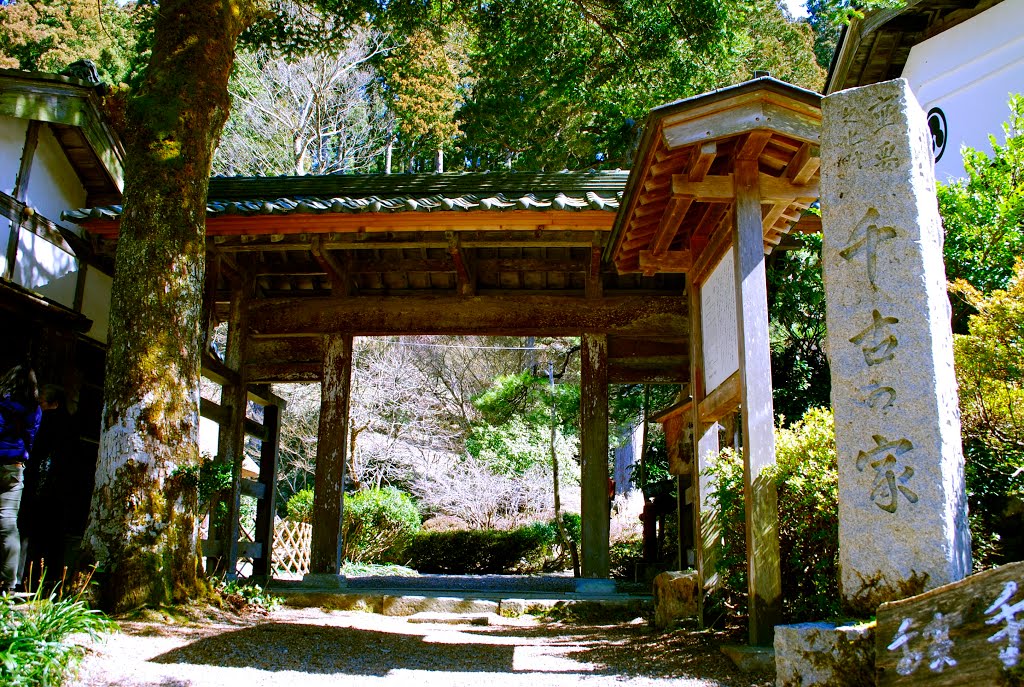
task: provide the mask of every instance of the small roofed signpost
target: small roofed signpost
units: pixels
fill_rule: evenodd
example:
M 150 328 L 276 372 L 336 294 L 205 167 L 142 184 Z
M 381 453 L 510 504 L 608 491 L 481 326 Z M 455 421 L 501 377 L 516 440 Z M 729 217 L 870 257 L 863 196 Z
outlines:
M 905 598 L 963 578 L 971 569 L 970 547 L 948 297 L 942 257 L 942 230 L 937 208 L 931 146 L 924 114 L 904 79 L 839 92 L 823 99 L 822 164 L 821 172 L 824 282 L 826 291 L 828 344 L 839 469 L 839 534 L 842 602 L 848 611 L 866 618 L 884 602 Z
M 720 529 L 706 518 L 710 507 L 707 477 L 701 470 L 718 451 L 718 420 L 730 421 L 739 412 L 744 472 L 750 644 L 770 645 L 782 610 L 777 495 L 765 472 L 775 461 L 765 265 L 765 256 L 783 241 L 818 194 L 820 95 L 764 77 L 652 110 L 627 190 L 628 203 L 617 221 L 611 252 L 618 272 L 651 275 L 666 272 L 686 272 L 690 326 L 690 417 L 694 447 L 689 469 L 696 520 L 694 536 L 698 574 L 704 593 L 714 592 L 716 552 L 721 543 Z

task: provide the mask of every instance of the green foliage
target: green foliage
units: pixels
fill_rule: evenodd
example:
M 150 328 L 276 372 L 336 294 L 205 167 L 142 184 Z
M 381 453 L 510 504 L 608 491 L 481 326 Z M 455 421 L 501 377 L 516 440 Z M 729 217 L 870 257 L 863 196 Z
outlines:
M 313 504 L 314 492 L 313 488 L 306 488 L 297 492 L 290 497 L 287 502 L 287 513 L 289 519 L 296 522 L 311 523 L 312 519 Z
M 238 608 L 245 607 L 264 612 L 270 612 L 278 609 L 283 602 L 283 598 L 275 596 L 258 584 L 233 580 L 217 579 L 214 583 L 215 588 L 225 600 Z
M 960 405 L 966 467 L 966 478 L 976 570 L 1018 559 L 1022 550 L 1024 522 L 1021 512 L 1024 501 L 1024 351 L 1024 260 L 1017 260 L 1016 273 L 1006 289 L 996 288 L 987 297 L 962 279 L 951 287 L 978 313 L 969 317 L 969 334 L 954 336 L 955 365 L 960 392 Z
M 346 498 L 343 519 L 343 558 L 348 561 L 378 563 L 398 555 L 409 541 L 419 530 L 421 522 L 419 510 L 409 495 L 392 486 L 379 489 L 375 488 L 358 492 Z
M 410 568 L 392 563 L 386 564 L 344 561 L 342 564 L 340 574 L 346 577 L 378 577 L 385 576 L 414 577 L 418 576 L 418 572 Z
M 553 523 L 534 523 L 527 526 L 511 530 L 462 530 L 438 532 L 420 532 L 413 539 L 404 554 L 410 565 L 421 573 L 466 574 L 490 574 L 539 572 L 556 544 L 557 532 Z
M 62 597 L 55 593 L 46 597 L 39 591 L 27 601 L 19 601 L 7 594 L 0 596 L 0 683 L 13 687 L 45 687 L 62 685 L 84 654 L 83 648 L 67 641 L 72 634 L 84 634 L 94 639 L 117 629 L 116 625 L 100 612 L 90 609 L 80 596 Z
M 151 8 L 148 4 L 121 4 L 110 0 L 15 0 L 0 4 L 0 67 L 34 71 L 59 72 L 77 60 L 87 58 L 95 62 L 102 79 L 115 84 L 129 81 L 145 61 Z
M 610 576 L 615 579 L 628 580 L 633 581 L 638 567 L 643 561 L 643 537 L 636 537 L 631 539 L 615 541 L 611 543 L 609 548 Z
M 937 193 L 945 231 L 944 253 L 947 277 L 952 282 L 963 279 L 984 295 L 1008 287 L 1014 272 L 1014 262 L 1024 251 L 1024 97 L 1016 95 L 1009 100 L 1010 118 L 1004 126 L 1004 141 L 1001 145 L 994 136 L 990 136 L 993 152 L 990 156 L 984 152 L 965 147 L 962 152 L 968 178 L 948 185 L 938 184 Z M 967 318 L 974 309 L 963 291 L 954 291 L 952 300 L 954 332 L 966 333 Z
M 828 69 L 843 27 L 855 18 L 863 18 L 866 12 L 900 6 L 904 0 L 858 0 L 854 3 L 849 0 L 807 0 L 806 5 L 809 15 L 808 21 L 815 35 L 814 53 L 820 66 Z
M 825 305 L 821 261 L 821 237 L 817 235 L 802 236 L 803 247 L 796 250 L 773 252 L 766 273 L 769 299 L 769 333 L 770 337 L 774 411 L 778 422 L 785 418 L 801 418 L 809 408 L 829 406 L 830 402 L 831 380 L 830 371 L 824 349 L 825 333 Z
M 788 623 L 836 616 L 839 612 L 838 581 L 838 473 L 832 413 L 826 409 L 811 409 L 793 427 L 776 429 L 776 463 L 766 474 L 774 480 L 778 493 L 783 615 Z M 732 614 L 746 614 L 747 591 L 745 520 L 742 458 L 731 449 L 725 449 L 708 471 L 716 518 L 723 536 L 723 545 L 716 569 L 722 580 L 722 600 Z

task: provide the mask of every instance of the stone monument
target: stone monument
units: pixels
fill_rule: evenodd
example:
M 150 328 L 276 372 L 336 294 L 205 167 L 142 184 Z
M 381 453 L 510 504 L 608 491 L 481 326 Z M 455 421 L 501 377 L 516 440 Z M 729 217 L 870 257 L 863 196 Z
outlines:
M 925 116 L 904 79 L 839 92 L 823 99 L 821 190 L 824 277 L 827 303 L 827 352 L 830 359 L 839 469 L 839 534 L 842 599 L 848 611 L 870 616 L 881 602 L 904 598 L 960 579 L 970 573 L 970 547 L 950 320 L 931 148 Z

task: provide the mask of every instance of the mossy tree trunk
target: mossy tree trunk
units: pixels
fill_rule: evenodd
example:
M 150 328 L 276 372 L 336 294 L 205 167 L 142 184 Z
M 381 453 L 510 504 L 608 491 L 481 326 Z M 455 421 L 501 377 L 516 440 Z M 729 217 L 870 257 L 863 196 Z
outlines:
M 191 598 L 205 587 L 198 573 L 197 526 L 198 409 L 201 341 L 201 307 L 205 262 L 205 209 L 212 154 L 229 110 L 228 82 L 238 36 L 256 12 L 251 0 L 170 0 L 159 3 L 152 54 L 145 80 L 128 105 L 126 128 L 126 181 L 111 305 L 102 438 L 86 545 L 100 565 L 103 606 L 115 611 Z

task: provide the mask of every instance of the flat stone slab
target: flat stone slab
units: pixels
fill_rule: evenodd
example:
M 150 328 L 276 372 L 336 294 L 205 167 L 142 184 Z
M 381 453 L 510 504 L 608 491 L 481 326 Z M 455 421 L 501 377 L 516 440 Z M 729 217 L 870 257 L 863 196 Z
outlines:
M 406 622 L 417 624 L 471 625 L 478 626 L 486 626 L 491 624 L 494 614 L 461 614 L 439 613 L 424 613 L 420 612 L 408 617 Z
M 348 586 L 348 581 L 346 577 L 342 575 L 324 574 L 317 574 L 309 573 L 304 576 L 300 584 L 303 587 L 317 589 L 346 589 Z
M 496 601 L 458 597 L 410 596 L 384 596 L 381 613 L 388 616 L 410 616 L 421 613 L 467 614 L 492 613 L 497 614 L 499 605 Z
M 388 589 L 395 590 L 505 592 L 526 591 L 542 593 L 569 593 L 578 591 L 578 582 L 582 581 L 572 577 L 549 575 L 528 576 L 518 575 L 454 575 L 426 574 L 417 576 L 380 576 L 347 578 L 347 586 L 351 589 Z M 604 582 L 602 590 L 614 593 L 616 589 L 614 580 L 589 580 L 589 582 Z
M 654 578 L 653 585 L 655 604 L 654 626 L 664 631 L 680 620 L 697 616 L 700 587 L 698 575 L 696 571 L 670 571 L 661 573 Z
M 875 629 L 873 624 L 845 625 L 823 622 L 813 622 L 788 625 L 780 625 L 775 627 L 776 687 L 856 687 L 875 684 Z
M 741 672 L 775 672 L 775 652 L 773 648 L 767 647 L 756 647 L 745 645 L 723 645 L 720 650 L 725 655 L 732 661 Z

